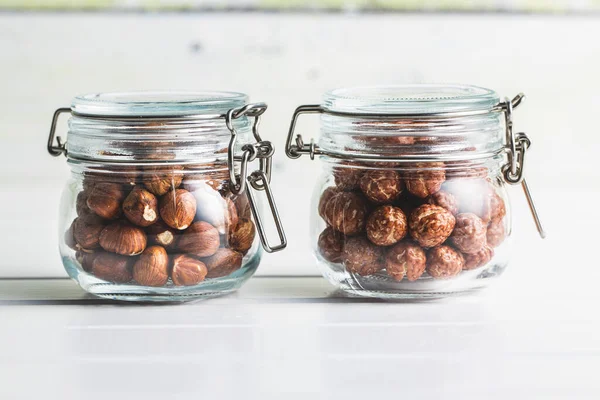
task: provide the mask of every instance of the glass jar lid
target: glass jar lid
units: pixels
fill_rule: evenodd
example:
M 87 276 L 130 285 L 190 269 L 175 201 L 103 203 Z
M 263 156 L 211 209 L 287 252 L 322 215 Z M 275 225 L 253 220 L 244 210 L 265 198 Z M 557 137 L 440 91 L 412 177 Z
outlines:
M 207 115 L 221 115 L 233 108 L 241 107 L 249 101 L 248 96 L 242 93 L 213 91 L 191 92 L 167 91 L 145 91 L 141 92 L 121 92 L 85 94 L 75 97 L 72 102 L 71 109 L 73 113 L 86 116 L 107 117 L 165 117 Z
M 447 85 L 421 84 L 419 85 L 372 86 L 336 89 L 326 93 L 323 98 L 322 107 L 332 113 L 351 114 L 411 115 L 470 112 L 492 109 L 501 100 L 495 91 L 475 86 L 463 85 Z

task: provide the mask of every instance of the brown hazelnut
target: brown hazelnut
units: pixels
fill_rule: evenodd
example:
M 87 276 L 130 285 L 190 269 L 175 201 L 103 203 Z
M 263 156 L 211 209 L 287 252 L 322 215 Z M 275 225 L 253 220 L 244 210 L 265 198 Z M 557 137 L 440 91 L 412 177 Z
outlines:
M 220 193 L 204 183 L 198 185 L 192 193 L 197 203 L 195 219 L 207 222 L 214 226 L 218 230 L 220 234 L 225 234 L 235 227 L 238 222 L 238 216 L 236 208 L 232 200 L 228 198 L 223 198 Z
M 431 195 L 428 199 L 428 203 L 442 207 L 446 209 L 454 215 L 458 213 L 459 208 L 457 199 L 452 193 L 442 190 L 441 190 Z
M 344 238 L 342 234 L 336 231 L 330 227 L 327 227 L 319 236 L 317 244 L 319 252 L 324 259 L 330 262 L 335 263 L 340 263 L 342 260 L 342 256 L 344 245 Z
M 151 225 L 157 221 L 158 217 L 158 202 L 155 196 L 148 191 L 138 186 L 133 189 L 125 199 L 123 203 L 123 212 L 126 218 L 131 222 L 136 225 L 144 227 Z
M 163 221 L 169 226 L 175 229 L 182 230 L 188 228 L 194 219 L 197 206 L 195 197 L 189 192 L 183 189 L 177 189 L 167 193 L 160 198 L 159 205 L 160 215 Z
M 163 196 L 168 192 L 177 189 L 181 184 L 183 177 L 183 172 L 181 166 L 171 166 L 167 167 L 159 166 L 147 167 L 143 174 L 143 180 L 144 184 L 149 191 L 157 196 Z
M 93 251 L 85 251 L 79 250 L 76 254 L 76 259 L 79 263 L 84 271 L 91 272 L 93 267 L 93 262 L 97 256 L 101 252 Z
M 490 262 L 494 255 L 494 251 L 489 245 L 485 245 L 482 249 L 475 253 L 469 254 L 464 254 L 465 263 L 462 270 L 470 270 L 481 267 L 485 265 Z
M 177 255 L 172 258 L 171 277 L 175 286 L 189 286 L 198 284 L 204 280 L 208 272 L 206 265 L 202 262 L 192 257 L 185 255 Z
M 474 214 L 470 213 L 462 213 L 455 216 L 456 221 L 454 229 L 450 238 L 453 245 L 460 251 L 467 254 L 472 253 L 477 253 L 486 243 L 486 225 L 481 219 Z
M 400 208 L 387 205 L 379 207 L 367 218 L 366 229 L 368 239 L 373 243 L 379 246 L 390 246 L 396 243 L 405 237 L 408 229 L 406 216 Z
M 455 217 L 446 209 L 435 205 L 425 204 L 415 209 L 411 214 L 409 218 L 409 232 L 413 239 L 423 247 L 427 248 L 436 246 L 444 242 L 450 236 L 455 225 Z
M 395 280 L 400 281 L 406 276 L 409 281 L 415 281 L 422 276 L 426 267 L 426 255 L 424 250 L 419 246 L 413 243 L 404 241 L 397 244 L 390 248 L 385 259 L 385 265 L 387 274 Z
M 364 237 L 351 237 L 353 238 L 348 238 L 344 246 L 342 258 L 344 265 L 348 271 L 364 276 L 375 274 L 381 270 L 384 266 L 382 260 L 382 253 L 379 247 L 375 246 Z
M 90 250 L 99 247 L 99 238 L 102 230 L 104 229 L 105 225 L 101 219 L 95 215 L 91 215 L 86 217 L 79 217 L 74 220 L 73 225 L 73 236 L 76 242 L 81 248 Z
M 105 250 L 111 252 L 127 256 L 137 255 L 143 252 L 147 244 L 147 239 L 146 235 L 142 229 L 124 221 L 117 221 L 105 227 L 100 234 L 99 241 L 100 246 Z
M 161 220 L 160 220 L 146 228 L 147 239 L 149 244 L 162 246 L 168 249 L 172 249 L 176 247 L 176 242 L 179 234 L 178 231 L 172 228 L 167 225 Z
M 135 281 L 144 286 L 150 286 L 157 287 L 165 285 L 167 283 L 169 276 L 169 259 L 166 250 L 160 246 L 150 246 L 145 249 L 133 266 L 133 277 Z
M 117 219 L 121 214 L 121 202 L 124 196 L 124 193 L 120 184 L 101 182 L 100 183 L 96 183 L 90 191 L 86 203 L 89 209 L 99 216 L 106 219 Z
M 365 196 L 372 202 L 381 204 L 393 202 L 402 192 L 402 182 L 399 173 L 393 170 L 369 170 L 364 172 L 360 180 L 360 187 Z
M 107 281 L 117 283 L 126 283 L 132 280 L 133 276 L 132 273 L 132 269 L 135 259 L 133 258 L 105 252 L 100 252 L 93 261 L 92 266 L 92 274 L 98 278 Z
M 93 212 L 89 209 L 87 205 L 87 201 L 89 194 L 89 192 L 85 190 L 81 190 L 77 195 L 76 200 L 76 209 L 77 215 L 81 217 L 84 216 L 88 216 L 89 214 L 93 214 Z
M 251 218 L 251 209 L 247 195 L 245 193 L 235 197 L 233 201 L 236 207 L 238 218 L 242 218 L 249 219 Z
M 367 204 L 365 200 L 361 195 L 351 192 L 339 192 L 330 198 L 325 209 L 325 221 L 336 230 L 346 235 L 354 235 L 364 230 L 367 210 Z
M 201 257 L 207 257 L 215 254 L 220 245 L 220 236 L 218 230 L 210 224 L 203 221 L 199 221 L 192 224 L 179 239 L 177 244 L 177 248 L 182 251 L 188 253 Z
M 444 163 L 417 163 L 412 167 L 412 170 L 405 173 L 404 180 L 407 190 L 414 195 L 421 198 L 425 198 L 439 191 L 445 179 Z
M 504 225 L 503 220 L 492 220 L 487 227 L 487 231 L 486 235 L 487 243 L 492 247 L 497 247 L 504 241 L 505 237 L 505 229 Z
M 462 271 L 464 264 L 464 259 L 461 253 L 448 246 L 443 245 L 432 248 L 427 254 L 427 264 L 426 269 L 428 274 L 434 278 L 439 279 L 446 279 L 457 275 Z
M 340 192 L 339 191 L 336 187 L 328 187 L 323 191 L 319 200 L 318 208 L 318 212 L 321 217 L 321 218 L 325 219 L 325 212 L 328 201 L 336 194 Z
M 335 167 L 333 170 L 334 181 L 338 190 L 349 191 L 359 188 L 359 182 L 363 172 L 363 170 L 357 168 L 349 167 Z
M 254 224 L 251 220 L 247 219 L 240 219 L 237 225 L 231 232 L 229 236 L 229 244 L 231 248 L 244 254 L 250 249 L 254 241 L 256 231 Z
M 214 278 L 226 276 L 241 268 L 243 256 L 241 253 L 225 248 L 219 248 L 213 255 L 203 260 L 208 270 L 207 278 Z
M 78 250 L 79 248 L 75 239 L 74 234 L 74 229 L 75 221 L 77 220 L 73 220 L 71 224 L 64 234 L 64 242 L 67 246 L 73 250 Z

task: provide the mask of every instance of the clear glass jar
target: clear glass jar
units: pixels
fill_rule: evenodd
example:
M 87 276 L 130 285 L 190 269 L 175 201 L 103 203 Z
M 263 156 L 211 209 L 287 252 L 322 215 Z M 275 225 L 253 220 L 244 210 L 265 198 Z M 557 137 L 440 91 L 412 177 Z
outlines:
M 494 91 L 477 87 L 449 85 L 415 85 L 409 86 L 371 87 L 340 89 L 326 93 L 322 104 L 302 106 L 296 109 L 285 150 L 290 158 L 297 158 L 304 154 L 321 157 L 323 169 L 313 194 L 311 228 L 313 249 L 322 273 L 331 283 L 352 294 L 384 298 L 435 297 L 482 287 L 502 273 L 508 264 L 510 252 L 511 215 L 505 182 L 517 183 L 522 181 L 523 158 L 529 141 L 524 134 L 512 135 L 512 108 L 520 103 L 522 96 L 502 102 Z M 304 113 L 321 113 L 320 135 L 317 143 L 305 144 L 299 134 L 293 142 L 294 129 L 298 116 Z M 515 160 L 515 172 L 511 168 L 511 160 Z
M 70 108 L 60 109 L 55 113 L 47 149 L 54 156 L 65 154 L 72 174 L 64 189 L 60 208 L 59 249 L 67 273 L 87 292 L 105 298 L 136 301 L 182 301 L 218 295 L 234 291 L 253 275 L 261 259 L 260 239 L 268 252 L 285 248 L 285 238 L 273 203 L 271 208 L 280 234 L 280 244 L 272 247 L 267 243 L 258 213 L 260 208 L 252 194 L 252 190 L 265 190 L 269 197 L 270 166 L 273 149 L 270 142 L 262 141 L 257 131 L 260 115 L 267 109 L 263 103 L 249 104 L 246 94 L 225 92 L 140 92 L 93 94 L 75 97 Z M 53 137 L 57 121 L 62 112 L 71 113 L 67 143 Z M 261 168 L 248 175 L 248 163 L 259 159 Z

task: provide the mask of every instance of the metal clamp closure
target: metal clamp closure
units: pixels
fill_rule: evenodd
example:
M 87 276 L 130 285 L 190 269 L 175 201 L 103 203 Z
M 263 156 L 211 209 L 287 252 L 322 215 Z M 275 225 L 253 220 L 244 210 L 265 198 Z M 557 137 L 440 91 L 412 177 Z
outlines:
M 263 103 L 254 103 L 238 108 L 229 110 L 225 117 L 226 124 L 231 133 L 231 137 L 228 149 L 228 166 L 230 177 L 230 190 L 237 195 L 242 195 L 247 188 L 247 182 L 250 183 L 251 189 L 258 191 L 265 191 L 266 196 L 279 238 L 279 244 L 272 246 L 269 242 L 264 228 L 264 224 L 252 190 L 248 190 L 248 198 L 252 213 L 255 219 L 263 248 L 269 253 L 281 250 L 287 246 L 287 242 L 281 221 L 270 186 L 272 163 L 272 157 L 275 152 L 271 142 L 262 140 L 258 132 L 258 128 L 260 121 L 260 116 L 266 111 L 267 105 Z M 235 155 L 237 133 L 232 121 L 245 116 L 254 118 L 252 130 L 256 143 L 242 145 L 242 152 L 240 156 Z M 247 164 L 259 158 L 259 169 L 249 174 Z M 239 174 L 236 174 L 236 162 L 239 163 Z
M 54 144 L 55 135 L 57 123 L 59 118 L 62 113 L 71 113 L 71 108 L 63 107 L 65 108 L 60 108 L 55 111 L 52 119 L 47 146 L 48 152 L 53 156 L 59 156 L 62 154 L 67 155 L 66 142 L 63 142 L 60 136 L 56 136 L 57 145 Z

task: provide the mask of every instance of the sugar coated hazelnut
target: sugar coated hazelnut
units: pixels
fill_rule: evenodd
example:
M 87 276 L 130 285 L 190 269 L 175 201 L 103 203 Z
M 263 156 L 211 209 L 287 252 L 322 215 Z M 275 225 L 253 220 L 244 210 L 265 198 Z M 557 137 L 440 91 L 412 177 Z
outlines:
M 166 250 L 160 246 L 150 246 L 145 249 L 133 266 L 133 279 L 141 285 L 157 287 L 167 284 L 169 276 L 169 259 Z
M 384 205 L 379 207 L 373 211 L 367 219 L 366 230 L 368 239 L 374 244 L 381 246 L 389 246 L 395 244 L 406 236 L 408 230 L 406 217 L 404 213 L 400 208 L 388 205 Z
M 156 198 L 153 194 L 141 187 L 136 187 L 128 194 L 123 203 L 123 212 L 126 218 L 133 224 L 144 227 L 151 225 L 157 221 L 158 217 L 158 202 Z
M 327 203 L 325 211 L 325 221 L 336 230 L 346 235 L 354 235 L 364 231 L 367 209 L 367 203 L 361 195 L 351 192 L 340 192 L 332 196 Z
M 494 255 L 494 250 L 490 246 L 486 245 L 476 253 L 468 254 L 464 254 L 465 263 L 463 267 L 464 270 L 470 270 L 481 267 L 485 265 L 490 262 Z
M 218 230 L 209 223 L 202 221 L 198 221 L 191 225 L 178 240 L 177 248 L 183 252 L 189 253 L 201 257 L 207 257 L 215 254 L 220 245 L 220 236 Z
M 486 237 L 487 239 L 487 243 L 492 247 L 497 247 L 504 241 L 505 237 L 505 229 L 504 225 L 503 220 L 492 220 L 487 227 L 487 233 Z
M 143 252 L 147 244 L 147 240 L 145 232 L 140 228 L 133 225 L 128 222 L 122 221 L 118 221 L 110 224 L 104 228 L 100 234 L 99 241 L 100 246 L 106 251 L 128 256 L 138 255 Z
M 317 243 L 319 252 L 324 259 L 328 261 L 333 263 L 337 263 L 341 262 L 342 258 L 342 254 L 344 246 L 344 238 L 342 234 L 336 231 L 330 227 L 327 227 L 320 235 Z
M 386 273 L 395 280 L 400 281 L 406 276 L 409 281 L 416 281 L 424 273 L 426 266 L 426 255 L 424 250 L 419 246 L 409 241 L 405 242 L 401 242 L 395 245 L 388 250 L 385 260 Z
M 160 198 L 159 205 L 160 216 L 167 225 L 178 230 L 183 230 L 189 227 L 195 217 L 197 205 L 195 197 L 189 192 L 183 189 L 176 189 L 165 194 Z
M 107 281 L 117 283 L 127 283 L 133 279 L 132 270 L 133 264 L 135 260 L 133 258 L 111 253 L 104 252 L 100 252 L 93 261 L 92 266 L 92 274 L 98 278 Z
M 365 196 L 372 202 L 381 204 L 393 202 L 402 192 L 402 182 L 399 173 L 393 170 L 369 170 L 364 172 L 360 180 L 360 187 Z
M 213 255 L 203 260 L 208 270 L 207 278 L 214 278 L 226 276 L 241 268 L 243 256 L 241 253 L 227 248 L 219 248 Z
M 347 239 L 344 248 L 342 258 L 345 268 L 350 272 L 365 276 L 371 275 L 376 273 L 383 269 L 382 254 L 382 250 L 363 237 L 354 237 Z
M 320 216 L 324 219 L 326 218 L 325 216 L 325 212 L 328 201 L 335 195 L 340 192 L 339 191 L 336 187 L 329 187 L 325 189 L 321 195 L 318 206 L 318 212 Z
M 452 193 L 442 190 L 441 190 L 431 195 L 428 199 L 428 203 L 442 207 L 450 211 L 453 215 L 457 214 L 459 209 L 458 205 L 458 201 L 456 197 Z
M 486 243 L 486 225 L 479 217 L 471 213 L 462 213 L 455 216 L 456 221 L 454 229 L 450 237 L 451 242 L 457 249 L 463 253 L 477 253 Z
M 187 255 L 177 255 L 172 258 L 171 277 L 175 286 L 189 286 L 198 284 L 204 280 L 208 272 L 206 265 L 201 261 Z
M 437 279 L 447 279 L 457 275 L 462 271 L 464 264 L 464 259 L 461 253 L 448 246 L 443 245 L 431 248 L 427 254 L 427 261 L 426 270 L 429 275 Z
M 358 188 L 360 179 L 362 174 L 363 174 L 363 170 L 357 168 L 349 167 L 334 167 L 333 172 L 334 179 L 337 189 L 345 191 L 350 191 Z
M 407 190 L 414 195 L 421 198 L 425 198 L 439 191 L 445 179 L 444 163 L 417 163 L 411 167 L 411 171 L 405 172 L 404 179 Z
M 425 204 L 415 209 L 411 214 L 409 220 L 409 231 L 413 239 L 425 248 L 433 247 L 442 243 L 450 236 L 455 225 L 455 217 L 446 209 L 435 205 Z

